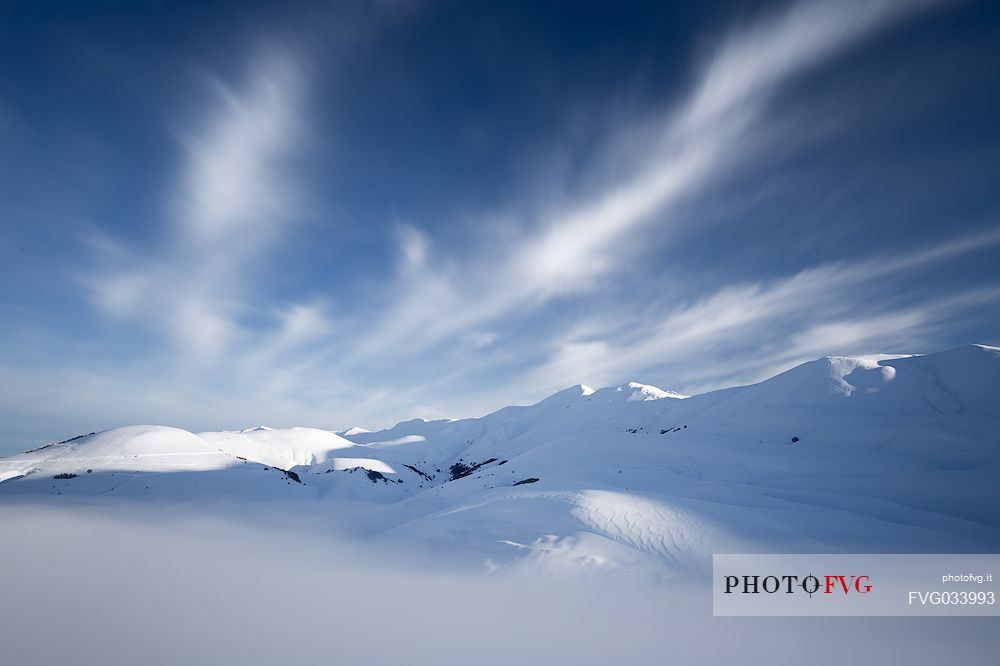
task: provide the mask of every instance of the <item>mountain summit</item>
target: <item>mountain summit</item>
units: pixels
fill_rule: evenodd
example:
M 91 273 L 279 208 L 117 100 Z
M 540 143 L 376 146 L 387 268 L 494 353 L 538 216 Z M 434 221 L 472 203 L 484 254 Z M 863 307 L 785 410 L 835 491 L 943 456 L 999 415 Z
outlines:
M 0 502 L 15 496 L 75 495 L 185 501 L 237 498 L 247 502 L 297 500 L 295 505 L 351 512 L 369 536 L 399 539 L 504 563 L 528 556 L 627 565 L 650 561 L 673 569 L 702 568 L 713 552 L 746 552 L 779 542 L 790 550 L 854 550 L 891 549 L 984 551 L 1000 547 L 1000 491 L 995 480 L 1000 461 L 1000 348 L 971 345 L 928 355 L 831 356 L 807 362 L 762 382 L 688 397 L 636 382 L 595 390 L 578 384 L 530 406 L 507 407 L 477 419 L 407 420 L 383 431 L 249 428 L 241 432 L 192 432 L 160 426 L 127 426 L 54 443 L 0 461 Z

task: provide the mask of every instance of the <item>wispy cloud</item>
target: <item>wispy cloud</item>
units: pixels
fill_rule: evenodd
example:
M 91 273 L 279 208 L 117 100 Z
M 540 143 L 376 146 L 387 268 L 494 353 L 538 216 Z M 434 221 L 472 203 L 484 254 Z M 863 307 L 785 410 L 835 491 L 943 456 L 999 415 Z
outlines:
M 545 303 L 559 296 L 584 293 L 600 288 L 602 281 L 630 258 L 618 248 L 618 240 L 654 222 L 661 233 L 672 224 L 671 206 L 698 194 L 705 185 L 734 167 L 759 140 L 756 131 L 773 92 L 794 76 L 833 57 L 897 19 L 930 3 L 888 2 L 812 2 L 793 5 L 788 11 L 732 34 L 701 69 L 697 83 L 663 123 L 643 130 L 641 149 L 633 154 L 625 176 L 611 179 L 598 191 L 579 193 L 579 203 L 559 205 L 549 201 L 528 202 L 523 217 L 535 220 L 512 246 L 490 248 L 467 259 L 428 261 L 421 271 L 406 272 L 395 302 L 380 317 L 375 332 L 354 351 L 357 360 L 394 355 L 418 354 L 438 342 Z M 608 151 L 617 155 L 624 151 L 612 140 Z
M 249 79 L 237 90 L 221 81 L 214 81 L 215 100 L 199 128 L 181 132 L 180 141 L 188 154 L 178 198 L 177 215 L 186 237 L 192 245 L 203 247 L 222 242 L 229 245 L 238 240 L 263 236 L 288 218 L 296 206 L 283 165 L 304 134 L 302 112 L 304 89 L 303 72 L 289 54 L 274 50 L 255 60 Z
M 94 270 L 84 277 L 96 304 L 112 317 L 135 317 L 166 332 L 186 361 L 211 361 L 249 335 L 240 319 L 257 313 L 247 294 L 255 275 L 253 268 L 264 250 L 281 235 L 283 225 L 292 224 L 300 211 L 292 185 L 291 163 L 307 132 L 304 123 L 305 87 L 304 72 L 289 54 L 275 48 L 255 58 L 245 81 L 235 86 L 216 79 L 209 80 L 211 99 L 196 126 L 177 131 L 184 158 L 175 189 L 167 204 L 166 214 L 171 223 L 159 253 L 148 257 L 103 237 L 90 240 L 99 257 Z M 318 332 L 325 327 L 320 310 L 302 305 L 291 305 L 286 312 L 276 317 L 271 341 L 281 347 L 303 337 L 304 319 Z
M 707 192 L 726 176 L 752 171 L 757 157 L 815 137 L 783 124 L 778 101 L 801 78 L 925 7 L 931 2 L 815 0 L 797 3 L 733 30 L 692 69 L 692 84 L 659 113 L 595 128 L 598 155 L 563 181 L 526 191 L 503 208 L 471 214 L 460 244 L 407 218 L 385 220 L 395 264 L 364 266 L 371 288 L 360 295 L 311 267 L 311 291 L 282 299 L 263 288 L 262 279 L 273 272 L 271 248 L 280 247 L 304 212 L 297 158 L 313 139 L 309 111 L 316 70 L 282 48 L 255 53 L 243 79 L 206 79 L 207 100 L 189 122 L 179 122 L 174 138 L 182 161 L 164 199 L 164 233 L 151 252 L 98 232 L 88 237 L 94 262 L 83 278 L 95 308 L 114 321 L 136 322 L 167 348 L 148 343 L 142 368 L 80 366 L 46 378 L 12 367 L 0 369 L 12 386 L 35 387 L 4 395 L 4 404 L 28 407 L 42 395 L 89 394 L 77 422 L 98 411 L 123 420 L 154 418 L 192 427 L 240 426 L 272 418 L 277 425 L 377 426 L 403 416 L 463 416 L 530 399 L 578 381 L 602 385 L 636 378 L 691 392 L 754 379 L 819 354 L 855 351 L 911 351 L 945 319 L 998 299 L 996 285 L 982 284 L 944 296 L 929 294 L 918 303 L 901 282 L 911 274 L 1000 243 L 1000 231 L 965 236 L 942 243 L 860 254 L 839 262 L 822 255 L 769 271 L 764 279 L 713 275 L 691 290 L 668 273 L 645 275 L 632 294 L 622 277 L 699 214 Z M 561 154 L 563 145 L 540 147 Z
M 581 322 L 581 328 L 553 341 L 550 360 L 516 380 L 526 385 L 553 388 L 580 381 L 607 384 L 650 373 L 669 378 L 672 386 L 692 393 L 760 379 L 824 354 L 882 351 L 919 351 L 911 348 L 899 350 L 895 345 L 914 345 L 962 311 L 1000 301 L 1000 282 L 908 303 L 905 297 L 913 295 L 899 279 L 913 276 L 911 271 L 1000 244 L 1000 233 L 992 231 L 972 235 L 934 248 L 921 248 L 854 261 L 822 264 L 780 279 L 728 285 L 695 302 L 680 305 L 657 317 L 643 311 L 616 312 L 614 318 Z M 875 284 L 890 285 L 891 296 Z

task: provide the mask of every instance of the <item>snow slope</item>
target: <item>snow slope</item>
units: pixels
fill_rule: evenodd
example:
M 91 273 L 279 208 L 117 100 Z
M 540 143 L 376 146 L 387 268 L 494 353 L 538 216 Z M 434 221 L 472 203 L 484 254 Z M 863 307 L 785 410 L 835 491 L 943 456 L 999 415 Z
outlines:
M 576 385 L 531 406 L 506 408 L 477 419 L 402 422 L 378 433 L 356 427 L 339 434 L 308 428 L 193 433 L 159 426 L 134 426 L 93 434 L 0 460 L 0 497 L 70 494 L 182 501 L 204 497 L 238 497 L 250 500 L 296 499 L 296 511 L 331 516 L 368 538 L 440 552 L 492 567 L 520 564 L 547 567 L 652 567 L 679 572 L 703 570 L 715 552 L 793 551 L 995 551 L 1000 544 L 1000 348 L 972 345 L 924 356 L 829 357 L 806 363 L 758 384 L 689 397 L 636 383 L 596 390 Z
M 317 429 L 297 427 L 283 430 L 273 429 L 255 429 L 238 433 L 228 432 L 207 432 L 199 433 L 199 437 L 206 442 L 224 452 L 241 458 L 287 469 L 299 465 L 312 465 L 322 463 L 330 459 L 334 452 L 342 456 L 346 451 L 357 448 L 353 443 L 331 432 Z

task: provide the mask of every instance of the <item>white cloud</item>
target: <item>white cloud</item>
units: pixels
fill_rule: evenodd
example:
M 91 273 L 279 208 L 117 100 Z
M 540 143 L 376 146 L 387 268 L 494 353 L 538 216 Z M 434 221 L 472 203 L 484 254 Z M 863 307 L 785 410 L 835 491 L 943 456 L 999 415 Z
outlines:
M 145 256 L 99 236 L 91 243 L 98 251 L 99 262 L 82 280 L 91 290 L 95 304 L 110 316 L 139 319 L 168 334 L 184 363 L 209 361 L 219 357 L 248 335 L 239 318 L 258 309 L 246 295 L 259 257 L 297 212 L 297 202 L 290 188 L 290 165 L 306 133 L 303 116 L 305 102 L 303 73 L 289 54 L 274 48 L 253 60 L 247 80 L 238 87 L 213 79 L 211 103 L 194 128 L 178 133 L 185 159 L 166 212 L 173 221 L 159 255 Z M 288 314 L 278 317 L 274 343 L 286 347 L 292 338 L 304 338 L 306 328 L 314 332 L 327 329 L 318 310 L 293 305 Z
M 282 161 L 293 148 L 301 130 L 302 73 L 292 59 L 279 51 L 273 51 L 256 63 L 249 82 L 241 90 L 234 90 L 222 82 L 215 82 L 216 104 L 201 128 L 181 137 L 188 154 L 188 161 L 184 171 L 180 211 L 181 220 L 195 245 L 233 240 L 233 233 L 261 234 L 271 225 L 287 216 L 294 204 L 286 190 L 286 177 L 282 170 Z
M 424 266 L 427 260 L 427 256 L 429 251 L 429 240 L 425 233 L 413 226 L 401 224 L 397 226 L 397 236 L 401 252 L 405 262 L 405 266 L 420 267 Z
M 478 350 L 487 348 L 493 345 L 499 337 L 496 333 L 485 331 L 471 331 L 463 337 L 465 345 L 470 348 Z
M 552 390 L 581 381 L 598 385 L 619 383 L 655 368 L 671 367 L 682 370 L 673 387 L 692 393 L 734 384 L 751 369 L 753 381 L 824 354 L 895 350 L 885 345 L 919 343 L 920 337 L 947 323 L 949 317 L 964 310 L 1000 300 L 1000 285 L 989 285 L 902 306 L 893 305 L 874 284 L 906 275 L 913 270 L 1000 243 L 1000 232 L 972 234 L 938 246 L 864 260 L 823 264 L 774 281 L 727 285 L 696 302 L 676 307 L 659 318 L 637 310 L 628 317 L 616 312 L 614 322 L 601 328 L 601 320 L 590 322 L 582 334 L 573 331 L 553 342 L 550 359 L 513 382 Z M 907 296 L 905 286 L 895 296 Z
M 735 113 L 757 113 L 767 94 L 791 77 L 841 52 L 897 19 L 935 4 L 934 0 L 823 0 L 793 3 L 784 13 L 733 33 L 709 61 L 676 126 L 677 131 L 685 134 L 719 126 Z
M 281 314 L 282 326 L 277 338 L 279 346 L 283 347 L 292 348 L 323 336 L 330 332 L 332 326 L 323 306 L 317 303 L 311 304 L 296 304 Z
M 771 93 L 790 78 L 834 56 L 898 18 L 929 4 L 914 2 L 825 2 L 795 4 L 786 12 L 730 36 L 701 70 L 701 75 L 688 96 L 662 126 L 644 134 L 639 155 L 633 155 L 631 173 L 610 181 L 600 192 L 583 194 L 581 204 L 563 207 L 537 201 L 525 217 L 541 220 L 534 228 L 522 234 L 519 243 L 507 248 L 492 247 L 470 259 L 442 266 L 429 265 L 405 276 L 405 286 L 393 286 L 398 296 L 380 318 L 376 332 L 354 350 L 355 360 L 414 355 L 441 341 L 535 307 L 561 295 L 593 291 L 630 256 L 619 248 L 620 240 L 655 217 L 660 233 L 670 225 L 670 206 L 699 192 L 707 182 L 730 169 L 756 140 L 755 129 Z
M 134 316 L 168 332 L 183 359 L 218 360 L 240 342 L 243 346 L 227 361 L 226 413 L 242 415 L 275 414 L 323 425 L 380 425 L 384 419 L 410 414 L 468 416 L 582 381 L 596 385 L 646 377 L 652 367 L 700 358 L 701 388 L 760 373 L 804 356 L 829 352 L 822 344 L 868 345 L 889 339 L 888 332 L 929 325 L 935 319 L 928 310 L 884 307 L 862 315 L 850 310 L 858 283 L 966 252 L 1000 237 L 1000 232 L 965 238 L 923 251 L 845 264 L 826 264 L 782 279 L 725 285 L 695 302 L 676 301 L 651 315 L 641 302 L 617 304 L 613 316 L 577 310 L 568 329 L 545 338 L 515 330 L 524 316 L 565 295 L 598 293 L 642 248 L 646 232 L 666 233 L 676 222 L 675 209 L 777 134 L 764 117 L 772 92 L 926 2 L 806 2 L 730 36 L 700 68 L 691 90 L 661 122 L 613 137 L 607 147 L 610 177 L 594 180 L 574 198 L 541 196 L 522 206 L 516 233 L 485 239 L 478 251 L 450 257 L 417 226 L 399 223 L 395 230 L 398 260 L 384 300 L 348 313 L 349 323 L 334 322 L 325 300 L 274 305 L 258 303 L 250 294 L 257 261 L 298 211 L 288 166 L 308 133 L 304 117 L 306 81 L 294 60 L 274 53 L 256 61 L 244 86 L 215 83 L 214 104 L 181 142 L 186 158 L 170 208 L 176 221 L 164 253 L 151 257 L 107 249 L 101 255 L 108 262 L 86 278 L 98 306 L 112 316 Z M 541 358 L 539 368 L 470 391 L 469 378 L 488 375 L 497 364 L 516 366 Z M 754 362 L 720 361 L 724 345 L 736 349 L 765 348 Z M 200 391 L 186 402 L 211 401 L 215 393 Z M 215 409 L 196 404 L 198 415 L 215 414 Z M 961 305 L 938 303 L 942 311 L 955 311 Z M 482 219 L 501 219 L 494 211 Z

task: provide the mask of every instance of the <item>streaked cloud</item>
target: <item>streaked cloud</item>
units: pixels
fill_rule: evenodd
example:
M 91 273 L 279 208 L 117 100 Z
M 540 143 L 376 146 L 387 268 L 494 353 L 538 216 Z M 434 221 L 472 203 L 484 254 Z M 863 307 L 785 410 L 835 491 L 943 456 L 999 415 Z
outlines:
M 214 82 L 215 100 L 200 128 L 181 134 L 180 140 L 187 152 L 178 207 L 180 221 L 193 246 L 202 246 L 221 242 L 232 243 L 240 232 L 252 236 L 260 236 L 289 217 L 296 205 L 288 189 L 289 177 L 283 170 L 283 163 L 302 138 L 302 104 L 304 93 L 303 73 L 290 56 L 276 50 L 261 57 L 254 64 L 248 80 L 237 90 L 220 81 Z
M 812 2 L 793 5 L 788 11 L 732 34 L 702 68 L 697 83 L 661 125 L 643 129 L 642 151 L 632 155 L 630 174 L 606 183 L 599 193 L 580 192 L 580 203 L 562 206 L 546 201 L 529 202 L 522 217 L 535 220 L 512 246 L 467 258 L 457 257 L 443 269 L 431 263 L 420 275 L 406 275 L 407 288 L 398 289 L 399 297 L 380 318 L 377 331 L 356 350 L 360 360 L 389 353 L 396 355 L 417 354 L 441 340 L 528 308 L 535 308 L 556 297 L 592 291 L 629 256 L 619 251 L 616 241 L 654 221 L 661 233 L 673 223 L 670 206 L 697 195 L 706 183 L 732 169 L 745 158 L 747 149 L 765 150 L 755 133 L 771 95 L 788 79 L 839 54 L 852 45 L 929 3 L 885 2 Z M 609 150 L 619 156 L 622 150 L 611 141 Z M 447 305 L 447 317 L 432 304 Z
M 235 85 L 216 79 L 208 79 L 209 99 L 196 127 L 177 131 L 184 158 L 175 189 L 167 201 L 165 214 L 170 223 L 158 254 L 149 257 L 102 237 L 90 243 L 99 251 L 92 271 L 83 276 L 96 304 L 111 316 L 137 319 L 168 333 L 184 363 L 211 361 L 252 335 L 240 320 L 252 314 L 261 314 L 250 296 L 255 276 L 254 265 L 263 258 L 263 253 L 281 234 L 283 225 L 293 224 L 299 211 L 290 164 L 308 133 L 304 120 L 305 90 L 304 72 L 290 54 L 274 47 L 254 58 L 245 80 Z M 256 343 L 286 346 L 294 339 L 304 339 L 306 322 L 316 333 L 327 328 L 318 309 L 292 303 L 275 321 L 275 331 Z
M 928 28 L 919 16 L 941 3 L 918 0 L 809 0 L 767 7 L 724 26 L 697 23 L 722 12 L 690 12 L 692 24 L 662 38 L 669 49 L 624 47 L 615 33 L 599 44 L 576 44 L 566 36 L 514 45 L 467 29 L 461 17 L 504 31 L 492 13 L 543 28 L 541 15 L 507 16 L 508 6 L 352 5 L 329 10 L 310 7 L 280 26 L 247 20 L 250 31 L 213 35 L 220 43 L 196 51 L 165 37 L 188 67 L 150 80 L 147 97 L 128 108 L 148 83 L 123 66 L 119 127 L 96 136 L 107 142 L 100 165 L 77 159 L 75 170 L 105 175 L 115 206 L 101 208 L 45 170 L 46 187 L 2 211 L 31 210 L 2 235 L 12 324 L 4 339 L 15 352 L 0 356 L 0 412 L 17 415 L 24 433 L 154 420 L 193 429 L 257 424 L 378 427 L 408 417 L 462 417 L 537 399 L 567 385 L 644 381 L 688 393 L 753 381 L 823 353 L 920 352 L 990 328 L 999 285 L 985 265 L 1000 249 L 993 196 L 965 184 L 986 182 L 983 157 L 974 164 L 963 133 L 981 132 L 984 155 L 995 140 L 988 129 L 954 129 L 932 110 L 902 109 L 891 90 L 879 104 L 886 115 L 870 119 L 856 79 L 911 68 L 911 58 L 942 68 L 900 83 L 913 101 L 944 74 L 979 85 L 991 72 L 980 51 L 960 52 L 944 63 L 905 32 Z M 934 162 L 933 143 L 954 144 L 947 180 L 935 172 L 892 181 L 878 160 Z M 563 47 L 619 73 L 653 70 L 641 83 L 615 80 L 553 55 Z M 50 129 L 4 99 L 4 127 Z M 862 143 L 899 131 L 902 139 L 840 155 L 840 140 Z M 63 236 L 83 240 L 68 247 L 38 270 Z M 48 149 L 56 163 L 67 156 L 60 137 Z M 35 221 L 60 219 L 66 209 L 74 219 L 49 228 Z M 897 36 L 913 50 L 889 54 Z M 42 198 L 62 203 L 57 216 Z M 34 237 L 24 258 L 16 248 Z M 52 74 L 38 85 L 61 86 Z
M 1000 234 L 989 230 L 933 248 L 921 248 L 859 261 L 824 264 L 772 281 L 727 285 L 696 302 L 679 305 L 658 317 L 644 311 L 616 312 L 610 327 L 601 332 L 597 321 L 554 342 L 551 359 L 517 380 L 527 385 L 553 388 L 584 380 L 600 385 L 612 384 L 653 371 L 675 383 L 670 386 L 692 393 L 759 380 L 818 356 L 883 351 L 920 351 L 911 348 L 897 349 L 894 345 L 917 345 L 930 329 L 943 326 L 957 313 L 1000 301 L 1000 282 L 910 304 L 898 300 L 908 292 L 904 286 L 892 297 L 872 285 L 879 281 L 893 282 L 911 275 L 910 270 L 1000 244 Z

